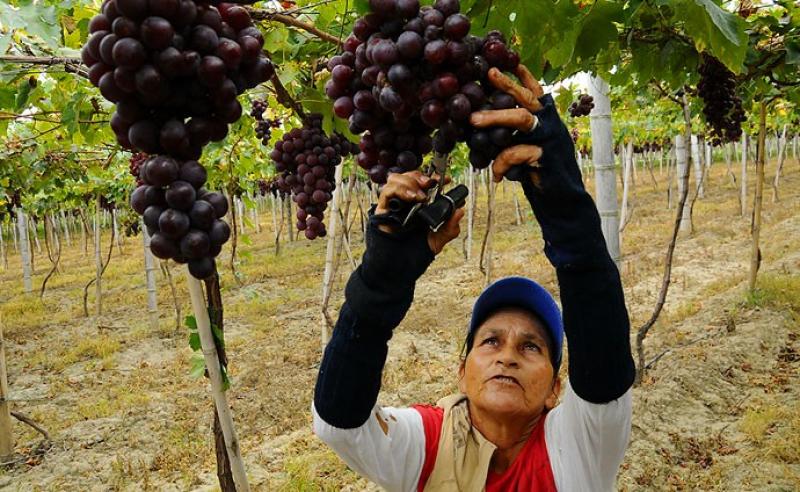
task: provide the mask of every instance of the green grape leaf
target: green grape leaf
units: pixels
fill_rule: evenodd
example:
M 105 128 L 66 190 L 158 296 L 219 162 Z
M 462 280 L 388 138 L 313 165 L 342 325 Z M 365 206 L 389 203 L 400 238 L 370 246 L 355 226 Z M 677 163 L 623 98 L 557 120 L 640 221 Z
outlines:
M 189 373 L 190 377 L 198 379 L 204 376 L 206 367 L 204 358 L 202 354 L 194 354 L 190 360 L 190 369 Z
M 56 7 L 47 5 L 31 0 L 20 0 L 15 7 L 6 2 L 0 3 L 0 24 L 23 30 L 30 35 L 37 36 L 48 45 L 54 47 L 59 45 L 61 40 L 61 32 Z
M 742 73 L 744 59 L 748 46 L 748 36 L 745 30 L 746 22 L 737 15 L 723 10 L 711 0 L 675 0 L 669 2 L 673 8 L 675 19 L 684 23 L 687 34 L 693 39 L 696 49 L 700 52 L 707 50 L 717 58 L 735 73 Z

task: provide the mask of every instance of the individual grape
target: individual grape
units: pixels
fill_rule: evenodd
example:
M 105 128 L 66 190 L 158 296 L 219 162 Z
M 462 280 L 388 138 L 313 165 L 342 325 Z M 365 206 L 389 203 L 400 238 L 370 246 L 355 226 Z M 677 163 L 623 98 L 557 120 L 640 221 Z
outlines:
M 196 260 L 204 257 L 208 254 L 210 246 L 209 236 L 206 232 L 194 229 L 190 229 L 182 238 L 180 242 L 180 251 L 183 256 L 191 260 Z
M 197 191 L 206 183 L 207 176 L 207 172 L 204 167 L 194 160 L 190 160 L 183 163 L 180 168 L 178 179 L 190 183 Z
M 171 208 L 183 211 L 190 211 L 196 199 L 196 193 L 195 189 L 190 183 L 183 181 L 174 181 L 165 193 L 165 198 L 168 204 Z
M 134 147 L 144 152 L 151 154 L 156 154 L 160 150 L 159 145 L 159 129 L 155 122 L 151 120 L 146 119 L 138 121 L 131 126 L 127 136 Z
M 166 235 L 160 232 L 156 232 L 150 239 L 150 249 L 153 255 L 162 259 L 171 259 L 180 253 L 180 249 L 177 243 Z
M 148 159 L 144 164 L 142 177 L 148 184 L 159 187 L 165 187 L 170 185 L 179 178 L 179 166 L 175 160 L 165 156 L 155 156 Z
M 167 48 L 170 44 L 175 33 L 171 23 L 167 20 L 161 17 L 152 16 L 145 19 L 140 26 L 140 33 L 142 41 L 150 48 L 156 50 L 161 50 Z
M 135 21 L 127 17 L 118 17 L 113 21 L 111 30 L 118 38 L 133 37 L 137 37 L 139 33 L 139 26 Z
M 169 208 L 163 212 L 159 218 L 159 231 L 168 238 L 173 239 L 180 239 L 187 233 L 190 227 L 190 220 L 187 214 L 181 211 Z
M 471 103 L 465 94 L 457 94 L 448 100 L 447 107 L 449 116 L 452 120 L 462 122 L 467 120 L 471 113 Z
M 208 234 L 210 241 L 212 245 L 219 245 L 223 244 L 229 240 L 231 232 L 230 228 L 226 222 L 222 220 L 215 220 L 209 230 Z
M 146 61 L 147 55 L 144 47 L 138 40 L 131 38 L 123 38 L 118 41 L 114 42 L 111 54 L 113 64 L 127 68 L 136 69 L 142 65 Z M 109 35 L 108 39 L 114 35 Z
M 462 14 L 458 13 L 455 13 L 446 18 L 444 25 L 444 32 L 447 37 L 452 40 L 459 40 L 465 37 L 469 33 L 470 27 L 470 22 L 468 18 Z
M 158 227 L 158 222 L 161 215 L 165 209 L 161 206 L 157 205 L 151 205 L 147 207 L 142 215 L 143 220 L 146 226 L 151 229 L 157 230 L 159 226 Z
M 460 8 L 460 4 L 458 0 L 436 0 L 434 3 L 434 8 L 440 12 L 445 16 L 450 16 L 459 12 Z
M 216 192 L 212 192 L 204 195 L 200 199 L 205 201 L 209 203 L 214 207 L 215 213 L 217 218 L 222 218 L 227 214 L 228 210 L 228 203 L 227 198 L 221 194 Z
M 209 257 L 203 257 L 203 258 L 191 260 L 187 263 L 189 271 L 195 278 L 202 280 L 212 276 L 216 270 L 215 263 L 213 259 Z M 212 253 L 211 249 L 208 253 Z M 216 257 L 216 254 L 212 255 Z M 219 251 L 217 250 L 217 255 Z
M 201 230 L 209 230 L 216 219 L 214 207 L 206 201 L 199 199 L 194 202 L 190 211 L 189 210 L 189 215 L 192 227 Z
M 444 40 L 435 40 L 427 43 L 424 48 L 424 57 L 427 62 L 436 65 L 444 63 L 447 58 L 447 46 Z
M 337 117 L 345 119 L 348 118 L 353 112 L 355 108 L 353 103 L 353 99 L 346 96 L 344 96 L 337 99 L 334 103 L 334 111 Z
M 119 13 L 132 19 L 137 20 L 144 18 L 148 9 L 148 4 L 147 0 L 115 0 L 116 8 Z
M 130 199 L 131 208 L 136 211 L 140 215 L 144 213 L 146 209 L 150 204 L 146 195 L 149 187 L 147 184 L 142 186 L 138 186 L 131 195 L 131 201 Z
M 416 60 L 422 55 L 424 48 L 424 39 L 416 32 L 410 31 L 406 31 L 399 36 L 396 45 L 400 56 L 407 60 Z

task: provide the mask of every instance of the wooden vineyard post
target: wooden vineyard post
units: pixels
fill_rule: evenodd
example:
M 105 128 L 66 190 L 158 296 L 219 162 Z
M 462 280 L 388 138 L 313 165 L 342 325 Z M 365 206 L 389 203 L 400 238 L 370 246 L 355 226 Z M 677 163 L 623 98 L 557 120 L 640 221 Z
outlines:
M 9 395 L 5 354 L 5 347 L 2 316 L 0 314 L 0 459 L 7 462 L 13 454 L 14 450 L 14 443 L 10 410 Z
M 757 274 L 760 267 L 761 259 L 760 247 L 759 242 L 760 238 L 761 216 L 763 197 L 764 172 L 766 148 L 766 102 L 762 101 L 760 107 L 760 114 L 756 167 L 756 185 L 751 230 L 752 238 L 751 261 L 748 286 L 751 292 L 755 289 Z
M 611 112 L 608 84 L 602 79 L 597 77 L 590 77 L 589 84 L 590 95 L 594 98 L 595 107 L 590 114 L 590 121 L 592 141 L 592 163 L 595 170 L 595 181 L 598 212 L 600 216 L 602 229 L 609 252 L 613 260 L 618 264 L 620 260 L 619 227 L 619 214 L 617 201 L 615 161 L 614 157 Z
M 327 306 L 330 295 L 333 277 L 335 252 L 336 246 L 337 228 L 339 215 L 338 210 L 342 195 L 342 170 L 343 166 L 340 165 L 335 167 L 335 188 L 332 199 L 329 223 L 329 229 L 327 232 L 327 243 L 324 274 L 323 275 L 322 298 L 322 313 L 321 345 L 323 350 L 328 341 L 328 328 L 334 326 L 327 312 Z
M 23 274 L 23 280 L 24 290 L 26 293 L 32 291 L 32 281 L 31 277 L 32 273 L 30 244 L 28 240 L 28 234 L 26 216 L 22 207 L 16 207 L 15 212 L 17 219 L 17 223 L 19 238 L 19 248 L 22 260 Z
M 141 224 L 142 232 L 146 279 L 148 314 L 150 328 L 155 331 L 158 327 L 158 314 L 156 289 L 155 260 L 150 250 L 150 237 L 142 219 Z
M 225 445 L 237 491 L 246 492 L 250 490 L 240 450 L 239 441 L 235 429 L 232 416 L 225 392 L 218 352 L 215 343 L 201 281 L 193 277 L 186 269 L 187 283 L 206 367 L 212 388 L 212 395 L 220 425 L 225 441 Z
M 96 205 L 94 229 L 95 264 L 96 266 L 96 281 L 95 279 L 96 295 L 95 312 L 98 317 L 102 314 L 102 293 L 101 278 L 103 265 L 101 251 L 101 197 L 99 192 L 96 199 Z
M 270 196 L 271 212 L 273 227 L 274 238 L 275 248 L 275 256 L 279 255 L 280 251 L 280 234 L 281 232 L 279 228 L 277 215 L 282 212 L 280 212 L 277 201 L 274 193 L 270 192 Z M 283 218 L 281 213 L 281 224 L 282 226 L 282 220 Z

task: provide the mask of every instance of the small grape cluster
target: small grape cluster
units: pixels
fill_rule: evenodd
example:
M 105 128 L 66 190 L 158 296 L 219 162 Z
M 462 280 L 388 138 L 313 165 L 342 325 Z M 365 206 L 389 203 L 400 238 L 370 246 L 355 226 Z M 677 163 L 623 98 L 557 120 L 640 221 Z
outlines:
M 285 193 L 292 193 L 292 199 L 298 206 L 296 227 L 306 235 L 310 240 L 327 235 L 323 219 L 323 213 L 332 197 L 335 185 L 334 174 L 336 165 L 341 164 L 342 157 L 356 153 L 356 146 L 341 135 L 337 134 L 326 136 L 322 128 L 322 115 L 313 114 L 306 117 L 301 128 L 295 128 L 285 134 L 281 140 L 277 141 L 270 155 L 280 176 L 277 180 L 278 188 Z
M 736 83 L 734 74 L 717 59 L 710 55 L 703 53 L 699 70 L 700 80 L 697 85 L 698 94 L 704 101 L 703 115 L 711 128 L 710 132 L 712 144 L 716 145 L 737 140 L 743 135 L 741 125 L 746 119 L 742 104 L 741 98 L 736 95 Z
M 150 249 L 157 258 L 172 259 L 179 263 L 188 263 L 189 272 L 197 278 L 205 278 L 214 273 L 214 257 L 220 253 L 222 246 L 230 237 L 230 227 L 222 219 L 228 211 L 228 200 L 220 193 L 207 191 L 203 187 L 207 176 L 205 168 L 194 160 L 180 162 L 168 156 L 158 155 L 147 159 L 140 171 L 140 179 L 145 183 L 134 191 L 131 198 L 132 208 L 142 216 L 151 238 Z
M 252 102 L 252 108 L 250 114 L 256 121 L 255 130 L 256 137 L 260 139 L 263 145 L 267 146 L 271 138 L 271 130 L 278 127 L 282 124 L 279 119 L 274 119 L 264 118 L 263 115 L 267 108 L 266 102 L 261 100 L 257 100 Z
M 136 179 L 136 185 L 140 186 L 144 184 L 140 177 L 141 171 L 141 167 L 147 159 L 148 155 L 142 152 L 137 152 L 132 154 L 129 163 L 129 171 L 132 176 Z
M 594 107 L 595 107 L 592 96 L 585 94 L 581 94 L 578 99 L 571 104 L 569 108 L 569 113 L 571 117 L 581 117 L 589 115 Z
M 326 95 L 334 101 L 334 112 L 339 118 L 348 119 L 351 132 L 362 135 L 356 161 L 375 183 L 385 183 L 389 172 L 402 172 L 418 169 L 425 155 L 434 150 L 442 155 L 451 152 L 459 140 L 471 143 L 470 113 L 487 107 L 517 105 L 501 95 L 487 96 L 481 84 L 491 67 L 514 71 L 519 63 L 519 56 L 508 49 L 501 34 L 495 31 L 484 38 L 469 35 L 471 21 L 461 13 L 459 0 L 436 0 L 433 6 L 420 7 L 419 0 L 369 0 L 370 13 L 355 21 L 352 33 L 344 42 L 344 52 L 331 58 L 328 65 L 332 77 L 325 85 Z M 500 148 L 510 143 L 511 131 L 505 128 L 497 143 Z M 477 152 L 486 152 L 482 137 L 477 137 L 476 146 L 469 145 Z
M 572 128 L 570 132 L 570 133 L 573 143 L 577 143 L 578 140 L 580 136 L 580 133 L 578 129 L 576 128 Z

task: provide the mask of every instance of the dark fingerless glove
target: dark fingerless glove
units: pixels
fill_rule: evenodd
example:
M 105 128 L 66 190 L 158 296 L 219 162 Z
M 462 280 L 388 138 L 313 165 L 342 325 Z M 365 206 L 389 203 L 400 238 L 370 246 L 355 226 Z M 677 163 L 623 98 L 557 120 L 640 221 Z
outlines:
M 576 161 L 572 139 L 557 112 L 552 97 L 547 95 L 540 99 L 544 108 L 535 114 L 539 120 L 538 126 L 532 132 L 516 134 L 514 144 L 529 144 L 541 146 L 543 153 L 539 161 L 540 167 L 535 171 L 539 178 L 536 185 L 527 172 L 521 183 L 541 227 L 545 244 L 545 253 L 555 268 L 582 269 L 605 263 L 608 254 L 600 223 L 600 218 L 593 200 L 584 188 L 581 174 Z

